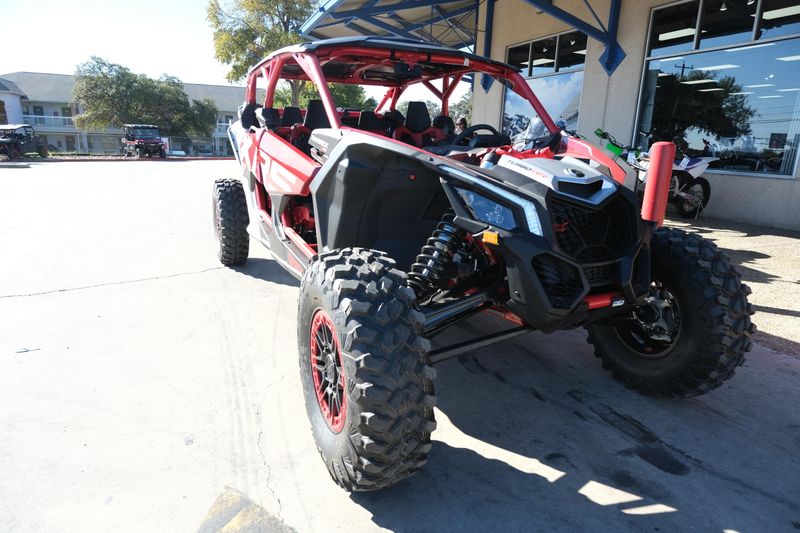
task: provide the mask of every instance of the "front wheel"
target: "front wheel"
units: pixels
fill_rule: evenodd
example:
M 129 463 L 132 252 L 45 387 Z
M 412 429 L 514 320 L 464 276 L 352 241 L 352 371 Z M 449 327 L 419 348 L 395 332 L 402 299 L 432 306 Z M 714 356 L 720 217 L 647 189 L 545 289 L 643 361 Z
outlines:
M 661 228 L 654 233 L 651 242 L 653 283 L 646 303 L 627 315 L 588 326 L 588 342 L 594 346 L 596 356 L 602 360 L 603 366 L 628 387 L 651 395 L 689 397 L 714 389 L 732 376 L 736 367 L 743 362 L 745 352 L 749 351 L 754 327 L 749 317 L 753 312 L 747 297 L 750 292 L 729 260 L 711 241 L 679 230 Z
M 411 475 L 424 465 L 431 446 L 430 435 L 435 427 L 433 409 L 435 401 L 433 383 L 435 372 L 428 360 L 429 342 L 423 335 L 423 316 L 415 307 L 415 294 L 406 285 L 405 274 L 395 268 L 395 262 L 382 252 L 358 248 L 348 248 L 317 255 L 311 261 L 301 283 L 297 323 L 300 372 L 306 407 L 316 445 L 333 480 L 348 491 L 365 491 L 385 488 Z
M 7 151 L 7 155 L 9 160 L 15 160 L 19 158 L 21 154 L 21 152 L 18 146 L 12 144 L 8 146 Z
M 705 178 L 697 177 L 682 186 L 674 198 L 674 204 L 679 215 L 683 218 L 692 218 L 698 215 L 707 205 L 710 199 L 711 190 L 709 182 Z

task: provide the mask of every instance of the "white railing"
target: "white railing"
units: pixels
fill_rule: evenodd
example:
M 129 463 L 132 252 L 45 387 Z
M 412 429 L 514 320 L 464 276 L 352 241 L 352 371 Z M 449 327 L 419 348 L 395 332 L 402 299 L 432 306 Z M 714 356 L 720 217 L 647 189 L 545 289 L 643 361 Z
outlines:
M 36 115 L 23 115 L 24 122 L 32 126 L 40 128 L 64 130 L 73 130 L 77 131 L 72 117 L 60 117 Z

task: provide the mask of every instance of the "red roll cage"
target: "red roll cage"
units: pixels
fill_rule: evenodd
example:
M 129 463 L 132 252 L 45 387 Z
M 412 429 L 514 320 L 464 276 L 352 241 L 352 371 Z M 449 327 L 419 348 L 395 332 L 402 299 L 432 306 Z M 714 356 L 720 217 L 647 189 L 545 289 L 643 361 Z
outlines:
M 334 102 L 327 87 L 327 83 L 334 83 L 384 86 L 389 88 L 374 111 L 379 112 L 388 102 L 390 110 L 394 110 L 403 91 L 410 85 L 421 83 L 431 91 L 441 102 L 442 114 L 447 115 L 449 99 L 457 85 L 466 73 L 477 72 L 497 78 L 530 103 L 550 133 L 559 130 L 529 86 L 513 67 L 490 60 L 483 60 L 469 54 L 436 48 L 415 50 L 386 47 L 360 46 L 352 44 L 321 45 L 308 49 L 303 45 L 296 45 L 276 51 L 252 68 L 248 74 L 246 101 L 252 104 L 257 104 L 256 90 L 258 78 L 263 78 L 267 84 L 263 106 L 272 107 L 277 84 L 280 79 L 310 81 L 316 86 L 332 127 L 341 128 L 341 121 Z M 388 71 L 400 62 L 410 67 L 425 65 L 418 74 L 410 77 L 392 77 Z M 348 65 L 345 69 L 333 69 L 327 73 L 323 72 L 326 65 Z M 441 88 L 435 86 L 432 82 L 441 79 Z

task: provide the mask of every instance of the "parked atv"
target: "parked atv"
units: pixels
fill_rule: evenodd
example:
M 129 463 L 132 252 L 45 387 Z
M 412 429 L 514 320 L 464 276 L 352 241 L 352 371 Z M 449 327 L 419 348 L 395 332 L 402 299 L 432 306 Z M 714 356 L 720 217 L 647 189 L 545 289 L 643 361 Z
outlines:
M 213 191 L 213 214 L 220 262 L 229 266 L 246 262 L 251 237 L 268 248 L 277 262 L 301 281 L 297 317 L 299 365 L 307 411 L 317 447 L 334 481 L 349 491 L 387 488 L 425 465 L 435 424 L 434 364 L 536 329 L 547 332 L 584 326 L 602 364 L 627 386 L 649 395 L 689 397 L 712 390 L 731 377 L 750 347 L 752 311 L 738 271 L 713 242 L 677 229 L 661 228 L 670 172 L 653 172 L 647 183 L 657 197 L 640 211 L 636 193 L 624 187 L 625 171 L 596 147 L 559 130 L 515 67 L 460 51 L 410 41 L 356 38 L 304 43 L 276 51 L 249 71 L 245 104 L 228 133 L 241 169 L 241 179 L 217 179 Z M 515 90 L 545 128 L 524 150 L 513 150 L 509 137 L 484 124 L 473 126 L 468 142 L 432 125 L 449 121 L 432 119 L 424 102 L 411 102 L 400 124 L 394 106 L 408 85 L 423 82 L 437 91 L 444 111 L 460 79 L 484 74 Z M 376 110 L 361 111 L 355 125 L 344 126 L 327 83 L 383 84 L 388 92 Z M 431 350 L 430 338 L 480 311 L 494 313 L 512 323 L 506 330 Z M 309 102 L 306 110 L 272 107 L 280 80 L 313 81 L 320 98 Z M 257 101 L 256 87 L 265 88 L 265 100 Z
M 126 157 L 131 157 L 140 158 L 144 156 L 150 157 L 157 156 L 164 158 L 166 157 L 166 151 L 164 143 L 161 139 L 159 128 L 153 125 L 137 124 L 124 124 L 124 136 L 121 140 L 121 152 Z
M 36 152 L 41 158 L 48 157 L 48 148 L 46 143 L 40 136 L 36 135 L 34 128 L 26 124 L 12 124 L 8 125 L 0 125 L 0 155 L 6 155 L 9 160 L 15 160 L 27 153 Z

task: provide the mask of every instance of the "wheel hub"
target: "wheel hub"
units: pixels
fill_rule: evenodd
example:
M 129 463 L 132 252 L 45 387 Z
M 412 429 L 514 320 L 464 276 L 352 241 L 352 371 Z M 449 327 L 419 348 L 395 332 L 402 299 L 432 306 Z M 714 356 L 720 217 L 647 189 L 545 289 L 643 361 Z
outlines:
M 346 397 L 344 389 L 345 380 L 341 356 L 332 321 L 323 310 L 318 309 L 313 316 L 310 331 L 310 362 L 315 392 L 320 409 L 330 429 L 338 433 L 344 426 L 345 417 Z
M 644 304 L 635 309 L 630 320 L 626 321 L 628 325 L 617 327 L 617 333 L 626 344 L 645 358 L 659 358 L 669 353 L 679 337 L 681 328 L 680 312 L 676 298 L 658 282 L 651 284 L 650 294 L 645 300 Z

